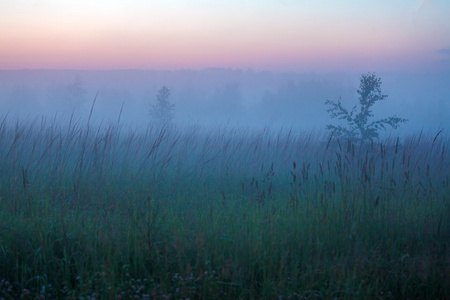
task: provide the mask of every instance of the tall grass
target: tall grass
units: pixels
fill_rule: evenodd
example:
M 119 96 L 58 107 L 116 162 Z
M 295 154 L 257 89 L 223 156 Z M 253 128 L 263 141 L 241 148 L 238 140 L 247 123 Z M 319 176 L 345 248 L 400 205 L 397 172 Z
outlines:
M 197 126 L 149 126 L 145 128 L 129 128 L 119 123 L 94 125 L 71 118 L 65 125 L 44 117 L 31 120 L 5 118 L 0 123 L 0 298 L 9 299 L 20 297 L 71 298 L 242 298 L 343 299 L 354 298 L 398 299 L 449 298 L 448 277 L 450 269 L 450 159 L 448 149 L 450 138 L 447 132 L 439 132 L 435 136 L 419 134 L 403 138 L 390 138 L 369 144 L 357 144 L 344 140 L 335 141 L 317 133 L 266 129 L 256 130 L 218 125 L 212 128 Z

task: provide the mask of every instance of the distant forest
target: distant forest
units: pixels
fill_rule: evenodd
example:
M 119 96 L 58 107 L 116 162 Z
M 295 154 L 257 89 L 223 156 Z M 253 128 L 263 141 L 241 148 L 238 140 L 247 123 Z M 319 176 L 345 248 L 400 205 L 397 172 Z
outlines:
M 329 120 L 324 105 L 325 100 L 334 100 L 342 98 L 342 103 L 351 108 L 355 103 L 360 73 L 282 73 L 258 72 L 250 70 L 212 68 L 201 70 L 154 71 L 150 70 L 123 70 L 101 71 L 71 70 L 0 70 L 0 101 L 3 115 L 32 117 L 36 115 L 59 116 L 67 116 L 73 113 L 78 117 L 85 117 L 88 113 L 94 97 L 98 93 L 94 116 L 96 120 L 116 120 L 123 104 L 122 122 L 142 125 L 149 121 L 149 108 L 161 86 L 169 87 L 171 103 L 175 103 L 174 122 L 181 123 L 187 122 L 208 124 L 225 122 L 253 126 L 289 126 L 310 129 L 323 129 Z M 375 113 L 381 117 L 385 114 L 400 114 L 411 121 L 402 130 L 432 130 L 449 127 L 450 103 L 450 73 L 385 73 L 378 73 L 383 81 L 383 89 L 389 96 L 389 101 L 377 105 Z

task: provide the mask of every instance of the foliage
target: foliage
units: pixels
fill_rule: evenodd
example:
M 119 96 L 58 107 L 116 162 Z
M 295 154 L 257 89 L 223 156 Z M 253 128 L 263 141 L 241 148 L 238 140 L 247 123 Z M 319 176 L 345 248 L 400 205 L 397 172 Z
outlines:
M 331 125 L 327 125 L 327 129 L 331 131 L 333 135 L 339 136 L 343 136 L 350 139 L 364 141 L 379 138 L 378 130 L 382 129 L 386 130 L 386 124 L 395 129 L 399 127 L 400 123 L 406 122 L 408 120 L 395 116 L 369 122 L 369 118 L 373 117 L 372 106 L 378 101 L 385 100 L 388 96 L 381 91 L 381 78 L 377 78 L 374 74 L 368 73 L 361 76 L 359 89 L 356 91 L 359 95 L 358 99 L 360 104 L 359 111 L 356 105 L 350 111 L 343 107 L 340 98 L 337 102 L 326 100 L 325 105 L 331 106 L 327 111 L 331 117 L 347 121 L 347 127 Z
M 175 105 L 171 103 L 169 99 L 170 95 L 170 90 L 164 85 L 158 92 L 156 102 L 156 104 L 150 104 L 150 114 L 154 122 L 160 124 L 169 124 L 172 120 L 174 115 Z

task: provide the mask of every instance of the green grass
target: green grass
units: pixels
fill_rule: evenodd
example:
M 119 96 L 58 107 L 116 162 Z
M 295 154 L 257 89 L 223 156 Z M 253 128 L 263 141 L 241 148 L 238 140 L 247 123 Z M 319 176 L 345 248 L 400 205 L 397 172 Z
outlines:
M 450 158 L 448 154 L 449 136 L 445 132 L 435 136 L 419 135 L 362 145 L 343 140 L 331 142 L 318 134 L 283 130 L 277 131 L 222 127 L 207 129 L 199 127 L 154 127 L 130 129 L 118 124 L 94 126 L 72 120 L 62 125 L 43 119 L 21 121 L 4 119 L 0 124 L 0 285 L 0 299 L 34 298 L 127 299 L 131 298 L 180 299 L 274 299 L 449 299 L 450 291 L 447 286 L 450 267 Z

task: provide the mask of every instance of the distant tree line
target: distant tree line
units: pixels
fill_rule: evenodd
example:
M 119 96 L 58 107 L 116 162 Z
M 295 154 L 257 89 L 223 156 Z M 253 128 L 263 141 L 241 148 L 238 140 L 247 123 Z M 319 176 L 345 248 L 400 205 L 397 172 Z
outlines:
M 324 105 L 328 106 L 327 112 L 332 119 L 335 118 L 344 121 L 345 125 L 339 125 L 328 124 L 326 127 L 334 137 L 342 137 L 357 141 L 365 141 L 379 138 L 379 132 L 381 129 L 386 130 L 388 126 L 395 129 L 408 120 L 395 116 L 396 115 L 378 120 L 372 120 L 373 116 L 372 106 L 379 101 L 385 100 L 388 96 L 382 93 L 381 88 L 382 83 L 381 79 L 371 72 L 360 76 L 360 86 L 357 90 L 359 106 L 355 105 L 349 110 L 343 106 L 340 98 L 336 101 L 326 100 Z M 262 106 L 266 106 L 271 113 L 277 115 L 278 117 L 282 115 L 283 109 L 290 108 L 293 114 L 304 108 L 304 103 L 297 101 L 302 92 L 301 86 L 297 86 L 291 82 L 286 85 L 281 87 L 276 93 L 266 92 L 263 97 Z M 217 103 L 214 108 L 225 114 L 234 114 L 243 110 L 242 101 L 242 95 L 238 84 L 226 84 L 223 88 L 216 90 L 214 98 Z M 158 124 L 167 124 L 173 121 L 175 106 L 169 99 L 170 95 L 170 91 L 167 86 L 163 86 L 158 92 L 156 96 L 156 103 L 150 104 L 150 114 L 152 121 Z M 302 96 L 304 98 L 318 96 L 310 93 Z M 320 94 L 320 83 L 315 91 Z

